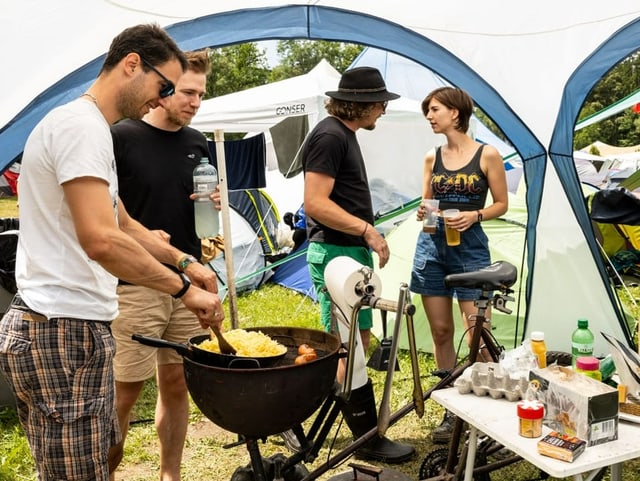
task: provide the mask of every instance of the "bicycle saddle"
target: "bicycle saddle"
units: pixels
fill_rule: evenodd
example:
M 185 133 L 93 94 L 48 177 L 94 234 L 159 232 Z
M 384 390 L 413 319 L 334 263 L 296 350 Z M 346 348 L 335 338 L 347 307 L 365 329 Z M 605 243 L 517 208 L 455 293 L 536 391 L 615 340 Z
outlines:
M 462 287 L 480 289 L 484 291 L 499 290 L 503 290 L 508 288 L 514 284 L 517 278 L 517 270 L 515 266 L 505 261 L 497 261 L 480 270 L 464 273 L 450 274 L 444 277 L 445 286 L 449 288 L 456 287 Z

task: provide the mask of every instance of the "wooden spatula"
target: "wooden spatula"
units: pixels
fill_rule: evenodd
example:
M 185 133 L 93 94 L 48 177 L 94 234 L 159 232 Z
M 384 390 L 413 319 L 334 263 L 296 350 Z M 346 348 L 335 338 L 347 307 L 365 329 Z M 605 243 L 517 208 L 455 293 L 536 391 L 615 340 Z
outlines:
M 234 355 L 237 351 L 223 336 L 218 327 L 211 327 L 211 330 L 217 339 L 220 350 L 222 354 L 230 354 Z

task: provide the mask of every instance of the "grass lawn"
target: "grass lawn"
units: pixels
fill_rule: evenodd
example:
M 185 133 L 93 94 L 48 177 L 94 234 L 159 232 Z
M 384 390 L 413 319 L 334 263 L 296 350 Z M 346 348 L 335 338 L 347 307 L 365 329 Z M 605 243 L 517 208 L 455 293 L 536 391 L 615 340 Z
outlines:
M 9 197 L 7 198 L 0 198 L 0 218 L 5 218 L 18 217 L 17 197 Z

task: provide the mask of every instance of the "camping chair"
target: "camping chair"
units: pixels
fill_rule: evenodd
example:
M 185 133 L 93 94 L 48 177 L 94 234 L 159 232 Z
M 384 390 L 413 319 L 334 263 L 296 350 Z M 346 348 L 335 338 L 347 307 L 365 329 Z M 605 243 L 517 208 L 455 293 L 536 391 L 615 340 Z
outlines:
M 623 188 L 617 188 L 615 189 L 605 189 L 597 191 L 593 196 L 591 204 L 591 217 L 595 222 L 614 224 L 621 224 L 633 226 L 640 226 L 640 198 Z
M 640 198 L 623 188 L 601 190 L 592 195 L 590 216 L 595 225 L 596 237 L 602 251 L 607 260 L 609 274 L 616 286 L 623 284 L 622 276 L 630 276 L 640 280 Z

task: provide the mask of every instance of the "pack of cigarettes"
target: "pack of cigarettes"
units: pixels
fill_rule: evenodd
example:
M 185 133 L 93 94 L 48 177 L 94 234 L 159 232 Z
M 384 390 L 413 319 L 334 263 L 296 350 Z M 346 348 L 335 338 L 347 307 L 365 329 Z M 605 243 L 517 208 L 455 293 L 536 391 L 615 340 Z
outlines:
M 573 436 L 564 435 L 554 431 L 552 431 L 541 439 L 537 444 L 537 449 L 539 454 L 568 462 L 572 462 L 586 449 L 586 441 Z

